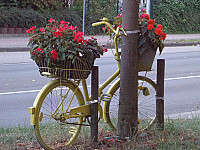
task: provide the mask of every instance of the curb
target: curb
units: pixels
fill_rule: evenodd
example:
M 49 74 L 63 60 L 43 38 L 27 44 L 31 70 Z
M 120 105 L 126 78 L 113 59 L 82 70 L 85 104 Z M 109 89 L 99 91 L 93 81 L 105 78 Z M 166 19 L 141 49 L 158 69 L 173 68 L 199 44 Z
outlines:
M 0 48 L 0 52 L 27 52 L 31 50 L 31 48 L 25 47 L 14 47 L 12 48 Z
M 31 50 L 31 48 L 27 47 L 12 47 L 8 48 L 8 47 L 6 48 L 0 48 L 0 52 L 26 52 Z M 189 46 L 195 46 L 200 45 L 200 42 L 196 43 L 167 43 L 166 42 L 165 47 L 174 47 Z M 112 48 L 114 49 L 114 45 L 109 44 L 108 43 L 105 47 L 109 49 Z M 121 48 L 121 46 L 118 47 Z

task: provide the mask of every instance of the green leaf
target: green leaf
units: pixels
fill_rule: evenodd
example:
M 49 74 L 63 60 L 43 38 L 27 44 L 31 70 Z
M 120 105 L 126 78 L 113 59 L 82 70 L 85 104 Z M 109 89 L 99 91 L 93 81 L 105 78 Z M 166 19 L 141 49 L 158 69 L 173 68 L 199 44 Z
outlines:
M 77 56 L 74 56 L 72 63 L 73 65 L 75 63 Z
M 148 30 L 147 31 L 147 26 L 148 24 L 147 23 L 143 25 L 142 28 L 142 35 L 146 35 L 145 34 Z
M 161 41 L 159 45 L 159 50 L 160 54 L 161 54 L 164 48 L 164 45 Z
M 146 37 L 141 35 L 139 38 L 139 45 L 138 46 L 140 47 L 144 44 L 146 43 Z
M 153 30 L 149 30 L 148 35 L 149 38 L 154 39 L 155 37 L 154 31 Z
M 31 39 L 27 45 L 28 46 L 30 46 L 30 44 L 34 43 L 32 41 Z M 33 46 L 31 46 L 31 47 L 32 47 Z
M 147 44 L 142 45 L 144 46 L 139 47 L 139 51 L 138 49 L 139 55 L 143 55 L 141 54 L 145 52 L 144 51 L 148 49 Z
M 62 60 L 66 60 L 65 53 L 61 53 L 60 59 Z
M 73 59 L 74 55 L 70 54 L 69 53 L 68 59 Z

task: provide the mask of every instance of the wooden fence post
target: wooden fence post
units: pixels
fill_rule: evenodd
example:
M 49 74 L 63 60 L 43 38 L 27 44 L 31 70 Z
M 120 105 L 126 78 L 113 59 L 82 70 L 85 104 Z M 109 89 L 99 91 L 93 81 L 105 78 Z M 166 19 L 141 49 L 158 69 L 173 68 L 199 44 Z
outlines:
M 99 82 L 98 75 L 98 66 L 93 66 L 92 70 L 91 79 L 92 77 L 91 84 L 91 142 L 97 142 L 98 140 L 98 80 Z
M 163 59 L 158 59 L 157 62 L 157 78 L 156 95 L 156 116 L 157 120 L 156 122 L 156 126 L 161 129 L 164 130 L 164 81 L 165 65 L 165 60 Z

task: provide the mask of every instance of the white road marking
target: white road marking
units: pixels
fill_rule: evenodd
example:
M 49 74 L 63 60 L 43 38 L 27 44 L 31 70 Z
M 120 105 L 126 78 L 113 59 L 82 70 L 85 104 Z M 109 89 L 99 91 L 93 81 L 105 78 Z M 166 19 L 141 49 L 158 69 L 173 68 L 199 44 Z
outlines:
M 41 90 L 31 90 L 27 91 L 22 91 L 10 92 L 0 93 L 0 95 L 8 95 L 15 94 L 30 93 L 38 92 Z M 188 79 L 196 78 L 200 78 L 200 75 L 196 76 L 191 76 L 183 77 L 169 78 L 165 79 L 165 81 L 177 80 Z M 88 87 L 91 87 L 91 85 L 88 85 Z M 82 88 L 82 86 L 79 87 Z
M 163 79 L 166 81 L 174 80 L 187 79 L 196 78 L 200 78 L 200 75 L 196 76 L 192 76 L 182 77 L 171 78 Z

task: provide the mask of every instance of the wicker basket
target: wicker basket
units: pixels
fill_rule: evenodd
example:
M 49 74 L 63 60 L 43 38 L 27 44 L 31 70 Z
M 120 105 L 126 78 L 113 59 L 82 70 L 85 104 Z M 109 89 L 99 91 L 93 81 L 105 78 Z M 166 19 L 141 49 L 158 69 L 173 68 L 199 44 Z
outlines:
M 58 67 L 53 68 L 49 67 L 48 66 L 47 62 L 43 60 L 40 60 L 37 65 L 38 65 L 40 74 L 42 75 L 43 72 L 47 72 L 52 74 L 56 77 L 60 78 L 73 79 L 84 79 L 88 78 L 89 75 L 91 71 L 94 62 L 94 60 L 92 64 L 88 62 L 88 60 L 84 58 L 78 57 L 75 62 L 72 63 L 72 60 L 61 61 L 59 69 Z

